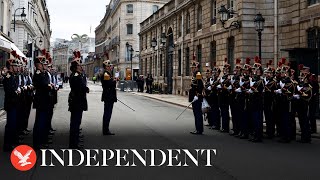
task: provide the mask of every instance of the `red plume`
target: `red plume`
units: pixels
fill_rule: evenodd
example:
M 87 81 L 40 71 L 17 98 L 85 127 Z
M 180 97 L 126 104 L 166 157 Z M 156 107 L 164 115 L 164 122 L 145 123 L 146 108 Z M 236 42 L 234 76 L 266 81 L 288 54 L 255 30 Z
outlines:
M 15 57 L 17 56 L 17 54 L 15 50 L 14 50 L 10 52 L 12 53 L 11 54 Z
M 236 60 L 236 64 L 240 64 L 241 63 L 241 59 L 237 58 Z
M 246 59 L 246 64 L 250 64 L 251 59 L 248 57 Z
M 17 57 L 15 58 L 20 59 L 20 56 L 18 55 L 15 56 Z
M 285 58 L 281 58 L 281 63 L 284 64 L 285 64 L 286 60 Z
M 281 67 L 282 66 L 282 62 L 278 62 L 278 67 Z
M 77 52 L 75 51 L 73 52 L 75 59 L 77 56 Z
M 214 68 L 216 66 L 216 62 L 214 62 L 213 64 Z
M 290 67 L 291 65 L 291 63 L 289 61 L 287 65 Z
M 228 59 L 226 57 L 224 60 L 226 64 L 228 60 Z
M 52 58 L 50 56 L 48 59 L 49 63 L 52 63 Z
M 269 60 L 269 63 L 267 64 L 271 65 L 273 61 L 274 60 Z
M 303 64 L 299 64 L 298 67 L 299 70 L 302 70 L 304 66 Z
M 44 50 L 41 50 L 42 55 L 46 55 L 46 49 L 42 49 Z
M 258 63 L 259 59 L 259 57 L 257 56 L 255 56 L 254 61 L 256 63 Z
M 47 51 L 45 55 L 46 59 L 49 59 L 49 53 Z
M 77 57 L 80 58 L 81 56 L 81 55 L 80 51 L 77 51 Z

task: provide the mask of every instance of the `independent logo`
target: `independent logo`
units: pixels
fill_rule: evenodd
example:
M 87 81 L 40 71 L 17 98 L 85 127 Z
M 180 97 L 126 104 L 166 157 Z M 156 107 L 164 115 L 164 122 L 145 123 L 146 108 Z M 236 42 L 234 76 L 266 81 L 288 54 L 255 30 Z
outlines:
M 11 162 L 12 164 L 17 170 L 22 171 L 27 171 L 34 167 L 34 166 L 36 163 L 37 157 L 35 152 L 34 149 L 29 146 L 25 145 L 20 145 L 13 150 L 11 154 Z

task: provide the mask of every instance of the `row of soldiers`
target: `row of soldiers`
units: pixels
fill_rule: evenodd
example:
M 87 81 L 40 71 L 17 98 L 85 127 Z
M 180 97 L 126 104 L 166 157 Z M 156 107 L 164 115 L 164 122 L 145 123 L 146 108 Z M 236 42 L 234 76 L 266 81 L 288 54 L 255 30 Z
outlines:
M 271 61 L 267 62 L 267 67 L 263 69 L 261 63 L 260 59 L 256 57 L 253 66 L 250 65 L 250 58 L 247 58 L 245 64 L 241 66 L 241 60 L 237 58 L 234 70 L 231 74 L 231 67 L 226 60 L 222 70 L 223 74 L 220 78 L 221 70 L 215 64 L 213 69 L 207 71 L 207 76 L 203 87 L 195 77 L 192 83 L 192 89 L 196 90 L 198 93 L 193 100 L 193 106 L 195 101 L 203 97 L 207 100 L 211 108 L 207 114 L 208 122 L 211 129 L 219 130 L 222 132 L 229 132 L 236 137 L 243 139 L 248 139 L 253 142 L 261 142 L 263 137 L 263 122 L 266 121 L 266 134 L 267 138 L 280 137 L 280 142 L 288 143 L 296 138 L 296 123 L 295 118 L 297 113 L 301 130 L 301 140 L 298 142 L 307 143 L 311 143 L 311 133 L 316 133 L 317 128 L 315 115 L 317 99 L 319 92 L 319 88 L 316 75 L 310 73 L 310 68 L 301 64 L 298 68 L 300 71 L 300 76 L 296 78 L 296 72 L 284 58 L 278 63 L 278 67 L 274 68 Z M 198 114 L 202 104 L 199 104 L 195 115 L 197 130 L 191 134 L 202 134 L 203 128 L 201 124 L 197 126 L 202 119 Z M 232 117 L 232 131 L 229 131 L 230 113 Z M 198 65 L 194 66 L 194 78 L 198 70 Z M 191 103 L 192 96 L 189 100 Z
M 29 73 L 28 64 L 28 60 L 19 56 L 15 51 L 11 52 L 13 58 L 6 60 L 6 70 L 2 71 L 3 81 L 3 85 L 5 93 L 4 104 L 4 108 L 7 113 L 7 122 L 5 128 L 4 142 L 3 151 L 11 151 L 16 146 L 22 143 L 24 136 L 29 134 L 31 131 L 27 127 L 32 104 L 36 111 L 35 123 L 33 130 L 33 139 L 34 149 L 43 148 L 48 146 L 48 144 L 52 143 L 52 137 L 55 131 L 52 127 L 51 124 L 54 106 L 57 102 L 57 92 L 59 88 L 57 81 L 57 75 L 55 69 L 52 68 L 52 59 L 49 53 L 44 49 L 42 52 L 42 56 L 37 57 L 34 62 L 36 69 L 33 75 Z

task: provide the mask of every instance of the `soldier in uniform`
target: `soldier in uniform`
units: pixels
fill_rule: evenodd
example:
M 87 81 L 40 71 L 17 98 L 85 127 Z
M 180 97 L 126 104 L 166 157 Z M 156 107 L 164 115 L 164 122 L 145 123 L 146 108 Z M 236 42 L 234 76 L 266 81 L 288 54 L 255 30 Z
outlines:
M 238 98 L 239 93 L 238 93 L 234 91 L 240 87 L 240 79 L 242 68 L 241 64 L 241 59 L 236 59 L 236 63 L 232 78 L 231 76 L 231 80 L 232 90 L 230 90 L 230 94 L 229 99 L 231 111 L 233 128 L 232 129 L 232 133 L 229 135 L 238 135 L 240 132 L 240 123 L 242 115 L 243 112 L 239 110 L 241 109 L 240 102 Z
M 317 133 L 317 128 L 316 119 L 316 115 L 315 117 L 317 106 L 319 107 L 319 101 L 318 103 L 319 95 L 319 84 L 317 79 L 318 79 L 316 75 L 309 72 L 309 69 L 306 69 L 306 73 L 310 73 L 309 80 L 309 82 L 312 87 L 312 93 L 313 93 L 309 103 L 309 113 L 308 117 L 311 127 L 311 133 Z
M 69 81 L 71 91 L 68 98 L 69 109 L 67 109 L 71 112 L 70 123 L 69 148 L 73 149 L 77 149 L 82 148 L 83 145 L 79 143 L 79 140 L 80 128 L 83 112 L 88 110 L 88 106 L 87 101 L 86 94 L 89 93 L 89 88 L 88 88 L 86 83 L 86 79 L 83 74 L 83 70 L 81 64 L 81 55 L 79 51 L 78 52 L 74 52 L 74 59 L 71 63 L 70 69 L 72 73 L 71 73 Z
M 206 74 L 205 91 L 205 98 L 208 103 L 210 106 L 211 108 L 212 104 L 212 93 L 211 93 L 212 91 L 211 82 L 213 82 L 212 73 L 213 72 L 209 69 L 207 69 Z M 206 117 L 208 121 L 208 124 L 204 125 L 207 126 L 212 127 L 213 125 L 213 117 L 212 113 L 213 113 L 212 109 L 210 108 L 206 114 L 208 115 Z
M 274 112 L 272 108 L 273 106 L 274 92 L 276 89 L 277 85 L 275 80 L 274 79 L 274 73 L 275 71 L 273 67 L 272 66 L 272 60 L 270 60 L 267 64 L 267 66 L 264 72 L 265 78 L 264 76 L 264 80 L 265 86 L 263 95 L 264 99 L 264 112 L 266 124 L 266 131 L 267 137 L 271 139 L 272 138 L 275 136 L 275 127 Z
M 36 93 L 35 93 L 34 97 L 33 106 L 36 110 L 36 116 L 33 131 L 33 144 L 35 149 L 39 149 L 48 147 L 47 142 L 47 132 L 46 130 L 48 118 L 48 114 L 50 105 L 48 102 L 50 102 L 50 95 L 51 85 L 48 77 L 44 69 L 44 67 L 47 63 L 45 56 L 39 56 L 35 59 L 34 63 L 36 68 L 36 70 L 33 77 L 33 85 Z M 41 53 L 45 55 L 45 50 L 44 49 Z
M 229 123 L 230 119 L 229 112 L 229 99 L 230 91 L 232 88 L 229 75 L 230 69 L 231 68 L 230 64 L 227 63 L 227 58 L 225 58 L 225 64 L 223 68 L 223 72 L 224 74 L 220 79 L 220 84 L 217 86 L 218 90 L 219 105 L 221 113 L 222 121 L 222 127 L 221 132 L 226 133 L 230 132 L 229 131 Z
M 22 112 L 17 114 L 18 130 L 19 134 L 21 135 L 20 137 L 22 140 L 23 136 L 23 135 L 27 135 L 30 132 L 25 132 L 25 123 L 26 103 L 25 99 L 26 95 L 25 81 L 24 74 L 24 69 L 22 61 L 21 62 L 20 57 L 18 57 L 18 66 L 19 70 L 18 75 L 18 81 L 19 89 L 21 92 L 18 97 L 19 101 L 18 106 L 18 112 Z
M 220 130 L 221 126 L 220 119 L 221 119 L 219 106 L 218 95 L 218 91 L 217 86 L 219 85 L 220 81 L 219 77 L 221 72 L 220 68 L 214 63 L 212 73 L 212 79 L 210 80 L 211 88 L 211 92 L 210 96 L 211 100 L 211 104 L 212 118 L 212 125 L 211 129 L 216 130 Z
M 18 142 L 17 137 L 18 139 L 17 124 L 17 114 L 18 114 L 17 110 L 18 100 L 18 95 L 22 92 L 18 90 L 18 84 L 16 76 L 16 73 L 18 73 L 18 63 L 16 59 L 8 59 L 6 62 L 6 66 L 8 70 L 5 75 L 3 81 L 4 90 L 5 94 L 4 99 L 4 110 L 6 111 L 7 119 L 5 128 L 4 139 L 3 151 L 6 152 L 12 151 L 17 144 Z M 11 55 L 16 55 L 14 50 Z
M 192 133 L 190 134 L 201 135 L 203 132 L 203 120 L 202 111 L 201 107 L 203 99 L 203 95 L 204 85 L 202 80 L 202 76 L 199 70 L 200 66 L 200 64 L 196 62 L 193 62 L 191 66 L 193 76 L 192 79 L 191 84 L 191 88 L 189 92 L 189 102 L 192 102 L 192 107 L 195 120 L 195 124 L 196 130 L 189 133 Z
M 113 76 L 112 68 L 113 68 L 111 63 L 109 59 L 103 62 L 103 64 L 104 72 L 101 78 L 102 85 L 103 91 L 101 99 L 102 102 L 104 102 L 104 106 L 103 123 L 103 135 L 115 135 L 114 133 L 110 131 L 109 126 L 112 114 L 114 103 L 117 102 L 116 85 L 116 80 Z
M 292 108 L 292 104 L 291 100 L 292 100 L 295 89 L 294 85 L 290 77 L 290 68 L 289 66 L 285 64 L 285 60 L 282 60 L 281 71 L 281 77 L 282 77 L 279 83 L 279 86 L 277 90 L 275 90 L 275 93 L 279 95 L 279 99 L 280 119 L 280 132 L 281 139 L 278 141 L 284 143 L 288 143 L 291 141 L 292 137 Z
M 25 97 L 25 108 L 24 123 L 22 129 L 23 129 L 25 134 L 27 134 L 31 132 L 31 130 L 27 129 L 28 125 L 29 118 L 31 110 L 33 99 L 34 93 L 34 89 L 32 79 L 29 73 L 29 70 L 25 67 L 28 65 L 28 61 L 24 58 L 23 57 L 24 65 L 24 73 L 23 71 L 25 86 L 24 85 Z
M 263 133 L 263 96 L 264 84 L 262 78 L 261 79 L 262 71 L 261 60 L 257 57 L 256 56 L 255 61 L 255 62 L 252 68 L 253 72 L 253 75 L 250 81 L 250 88 L 248 92 L 246 93 L 249 93 L 249 100 L 250 100 L 248 104 L 253 124 L 253 136 L 250 140 L 250 141 L 255 142 L 260 142 L 262 141 Z
M 296 91 L 294 95 L 293 96 L 297 101 L 297 106 L 296 110 L 298 114 L 299 122 L 301 130 L 301 140 L 299 140 L 299 142 L 304 143 L 310 143 L 311 141 L 310 123 L 307 116 L 308 110 L 308 106 L 309 102 L 312 97 L 312 87 L 309 81 L 309 79 L 308 75 L 310 75 L 308 72 L 309 67 L 307 67 L 302 64 L 300 66 L 299 64 L 300 75 L 300 79 L 299 83 L 296 87 Z
M 54 73 L 54 71 L 52 67 L 52 59 L 48 53 L 47 54 L 47 60 L 48 64 L 46 70 L 46 72 L 49 78 L 51 87 L 50 96 L 50 103 L 49 114 L 47 128 L 48 135 L 53 135 L 55 130 L 55 129 L 52 128 L 52 119 L 53 115 L 54 107 L 57 102 L 57 95 L 58 87 L 56 77 Z

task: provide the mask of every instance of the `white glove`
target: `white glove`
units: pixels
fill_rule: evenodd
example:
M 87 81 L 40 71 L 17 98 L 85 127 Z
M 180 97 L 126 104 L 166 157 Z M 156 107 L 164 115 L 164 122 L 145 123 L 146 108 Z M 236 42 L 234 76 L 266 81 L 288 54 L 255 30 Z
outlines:
M 210 78 L 210 85 L 214 84 L 212 83 L 214 82 L 212 78 Z
M 194 96 L 194 98 L 192 102 L 194 102 L 198 100 L 198 97 L 196 96 Z
M 250 80 L 250 87 L 252 87 L 255 83 L 255 82 Z
M 243 85 L 245 82 L 242 81 L 242 78 L 240 81 L 240 86 L 244 86 Z
M 286 84 L 281 82 L 283 81 L 280 81 L 280 86 L 282 89 L 285 85 Z
M 292 96 L 296 99 L 300 99 L 300 95 L 295 94 L 295 95 Z
M 223 83 L 224 81 L 224 79 L 222 77 L 220 80 L 220 83 Z
M 242 92 L 241 88 L 238 88 L 234 91 L 240 93 Z
M 299 91 L 304 87 L 299 86 L 297 86 L 298 91 Z
M 234 84 L 235 80 L 233 79 L 231 79 L 231 84 Z
M 212 89 L 212 87 L 210 85 L 207 89 L 207 90 L 211 91 Z
M 275 91 L 277 94 L 282 94 L 282 90 L 280 89 L 279 89 Z
M 221 89 L 222 88 L 220 84 L 217 86 L 217 89 Z
M 230 90 L 232 89 L 232 86 L 230 84 L 227 89 Z
M 250 90 L 248 91 L 250 94 L 253 93 L 252 89 L 248 89 Z

